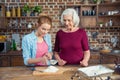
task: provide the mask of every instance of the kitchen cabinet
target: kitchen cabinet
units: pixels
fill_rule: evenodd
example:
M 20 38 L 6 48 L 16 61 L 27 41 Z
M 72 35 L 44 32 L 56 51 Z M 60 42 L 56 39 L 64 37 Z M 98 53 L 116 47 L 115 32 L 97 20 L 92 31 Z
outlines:
M 116 2 L 107 3 L 101 4 L 98 5 L 98 22 L 103 22 L 103 25 L 106 27 L 117 27 L 115 26 L 119 27 L 120 25 L 119 21 L 120 23 L 120 11 L 119 13 L 120 9 L 120 1 L 116 1 Z M 111 21 L 112 21 L 112 22 L 111 23 Z
M 22 52 L 20 51 L 10 51 L 6 53 L 0 53 L 0 66 L 24 66 L 22 55 Z M 120 60 L 120 54 L 116 54 L 112 53 L 114 54 L 110 53 L 106 53 L 94 52 L 91 51 L 91 57 L 90 55 L 89 65 L 98 64 L 110 64 L 108 63 L 112 64 L 111 63 L 113 64 L 115 62 L 113 61 Z M 120 61 L 117 62 L 120 63 Z
M 22 51 L 11 51 L 7 52 L 6 53 L 4 52 L 5 53 L 0 53 L 0 65 L 1 67 L 6 66 L 24 66 L 22 54 Z M 100 62 L 100 56 L 99 52 L 91 52 L 91 55 L 89 63 L 90 65 L 93 64 L 99 64 Z
M 118 53 L 119 54 L 115 53 L 100 53 L 100 63 L 103 64 L 113 64 L 114 62 L 114 65 L 116 60 L 118 64 L 119 62 L 120 64 L 120 54 Z
M 92 64 L 100 64 L 100 56 L 99 52 L 91 52 L 91 54 L 89 62 L 90 66 Z
M 15 29 L 17 33 L 18 31 L 19 30 L 23 30 L 21 29 L 25 30 L 23 29 L 29 30 L 30 30 L 30 31 L 34 29 L 36 23 L 38 18 L 38 16 L 25 16 L 22 12 L 22 6 L 20 9 L 20 13 L 18 17 L 17 14 L 17 7 L 14 6 L 10 7 L 12 6 L 7 7 L 9 6 L 5 6 L 5 4 L 0 4 L 0 29 L 4 29 L 3 28 L 7 30 L 14 30 Z M 9 16 L 7 15 L 8 11 L 8 9 L 10 13 Z M 13 7 L 14 9 L 14 16 L 13 13 Z M 31 27 L 27 27 L 30 25 L 31 25 Z M 29 32 L 28 30 L 27 32 Z
M 21 51 L 10 51 L 6 53 L 0 53 L 0 65 L 1 67 L 10 66 L 24 66 L 22 55 Z
M 77 11 L 80 18 L 80 25 L 85 28 L 94 27 L 94 28 L 98 27 L 102 28 L 100 27 L 100 23 L 104 24 L 102 25 L 107 27 L 111 26 L 112 27 L 118 27 L 120 26 L 120 11 L 119 13 L 120 9 L 120 1 L 116 1 L 116 2 L 103 3 L 99 4 L 93 4 L 89 3 L 91 4 L 87 4 L 71 5 L 72 4 L 66 5 L 66 8 L 73 8 L 77 10 L 75 11 Z M 110 23 L 112 20 L 112 26 L 110 25 L 111 23 Z

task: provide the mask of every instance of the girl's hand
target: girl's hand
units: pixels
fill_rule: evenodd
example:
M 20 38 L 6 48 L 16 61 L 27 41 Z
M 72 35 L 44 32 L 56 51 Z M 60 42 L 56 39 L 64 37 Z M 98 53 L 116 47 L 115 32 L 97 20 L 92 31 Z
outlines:
M 46 53 L 45 56 L 46 56 L 48 60 L 52 59 L 52 54 L 50 53 Z
M 42 64 L 47 65 L 47 60 L 48 60 L 46 56 L 43 56 L 41 60 Z

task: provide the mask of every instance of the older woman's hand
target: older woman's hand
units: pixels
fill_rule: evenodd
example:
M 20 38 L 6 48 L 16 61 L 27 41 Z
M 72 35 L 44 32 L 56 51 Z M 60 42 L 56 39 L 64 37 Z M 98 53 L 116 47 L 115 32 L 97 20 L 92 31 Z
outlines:
M 61 59 L 58 60 L 58 65 L 62 66 L 66 64 L 67 62 L 65 60 Z
M 81 62 L 80 60 L 80 65 L 85 67 L 88 66 L 88 61 L 82 60 Z

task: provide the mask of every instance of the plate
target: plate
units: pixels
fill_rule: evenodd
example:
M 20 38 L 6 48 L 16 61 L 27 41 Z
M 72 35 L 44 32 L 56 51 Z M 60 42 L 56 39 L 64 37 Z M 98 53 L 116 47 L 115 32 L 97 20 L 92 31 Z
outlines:
M 82 68 L 78 68 L 78 71 L 80 71 L 87 75 L 87 76 L 91 77 L 98 76 L 104 74 L 113 73 L 115 71 L 111 69 L 101 65 L 97 65 L 95 66 L 91 66 Z

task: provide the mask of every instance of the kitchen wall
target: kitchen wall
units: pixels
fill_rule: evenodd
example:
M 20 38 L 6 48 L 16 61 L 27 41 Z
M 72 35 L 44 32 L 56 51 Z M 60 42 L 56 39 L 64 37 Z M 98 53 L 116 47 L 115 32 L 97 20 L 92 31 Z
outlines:
M 55 35 L 57 31 L 61 28 L 63 27 L 60 27 L 61 25 L 59 21 L 60 21 L 60 16 L 66 4 L 71 4 L 75 5 L 83 3 L 82 2 L 82 0 L 0 0 L 0 3 L 2 3 L 6 5 L 8 4 L 11 5 L 18 5 L 19 2 L 20 6 L 22 6 L 26 4 L 27 3 L 29 3 L 31 5 L 36 4 L 37 1 L 38 5 L 41 5 L 43 9 L 43 12 L 42 13 L 49 15 L 53 20 L 53 26 L 50 32 L 52 34 L 52 38 L 53 46 L 54 48 Z M 89 28 L 85 28 L 86 32 L 87 31 L 89 38 L 90 46 L 92 46 L 92 48 L 95 47 L 103 48 L 101 47 L 106 46 L 112 47 L 111 40 L 111 38 L 115 37 L 113 36 L 117 36 L 117 37 L 119 41 L 118 46 L 120 46 L 120 27 L 110 28 L 95 28 L 91 27 Z M 8 35 L 12 35 L 10 34 L 15 33 L 15 30 L 8 30 L 0 29 L 0 34 L 3 34 L 5 31 L 7 34 Z M 28 33 L 32 31 L 33 30 L 20 30 L 19 32 L 21 35 L 20 34 L 21 40 L 23 35 Z M 111 0 L 106 0 L 104 1 L 108 2 Z

